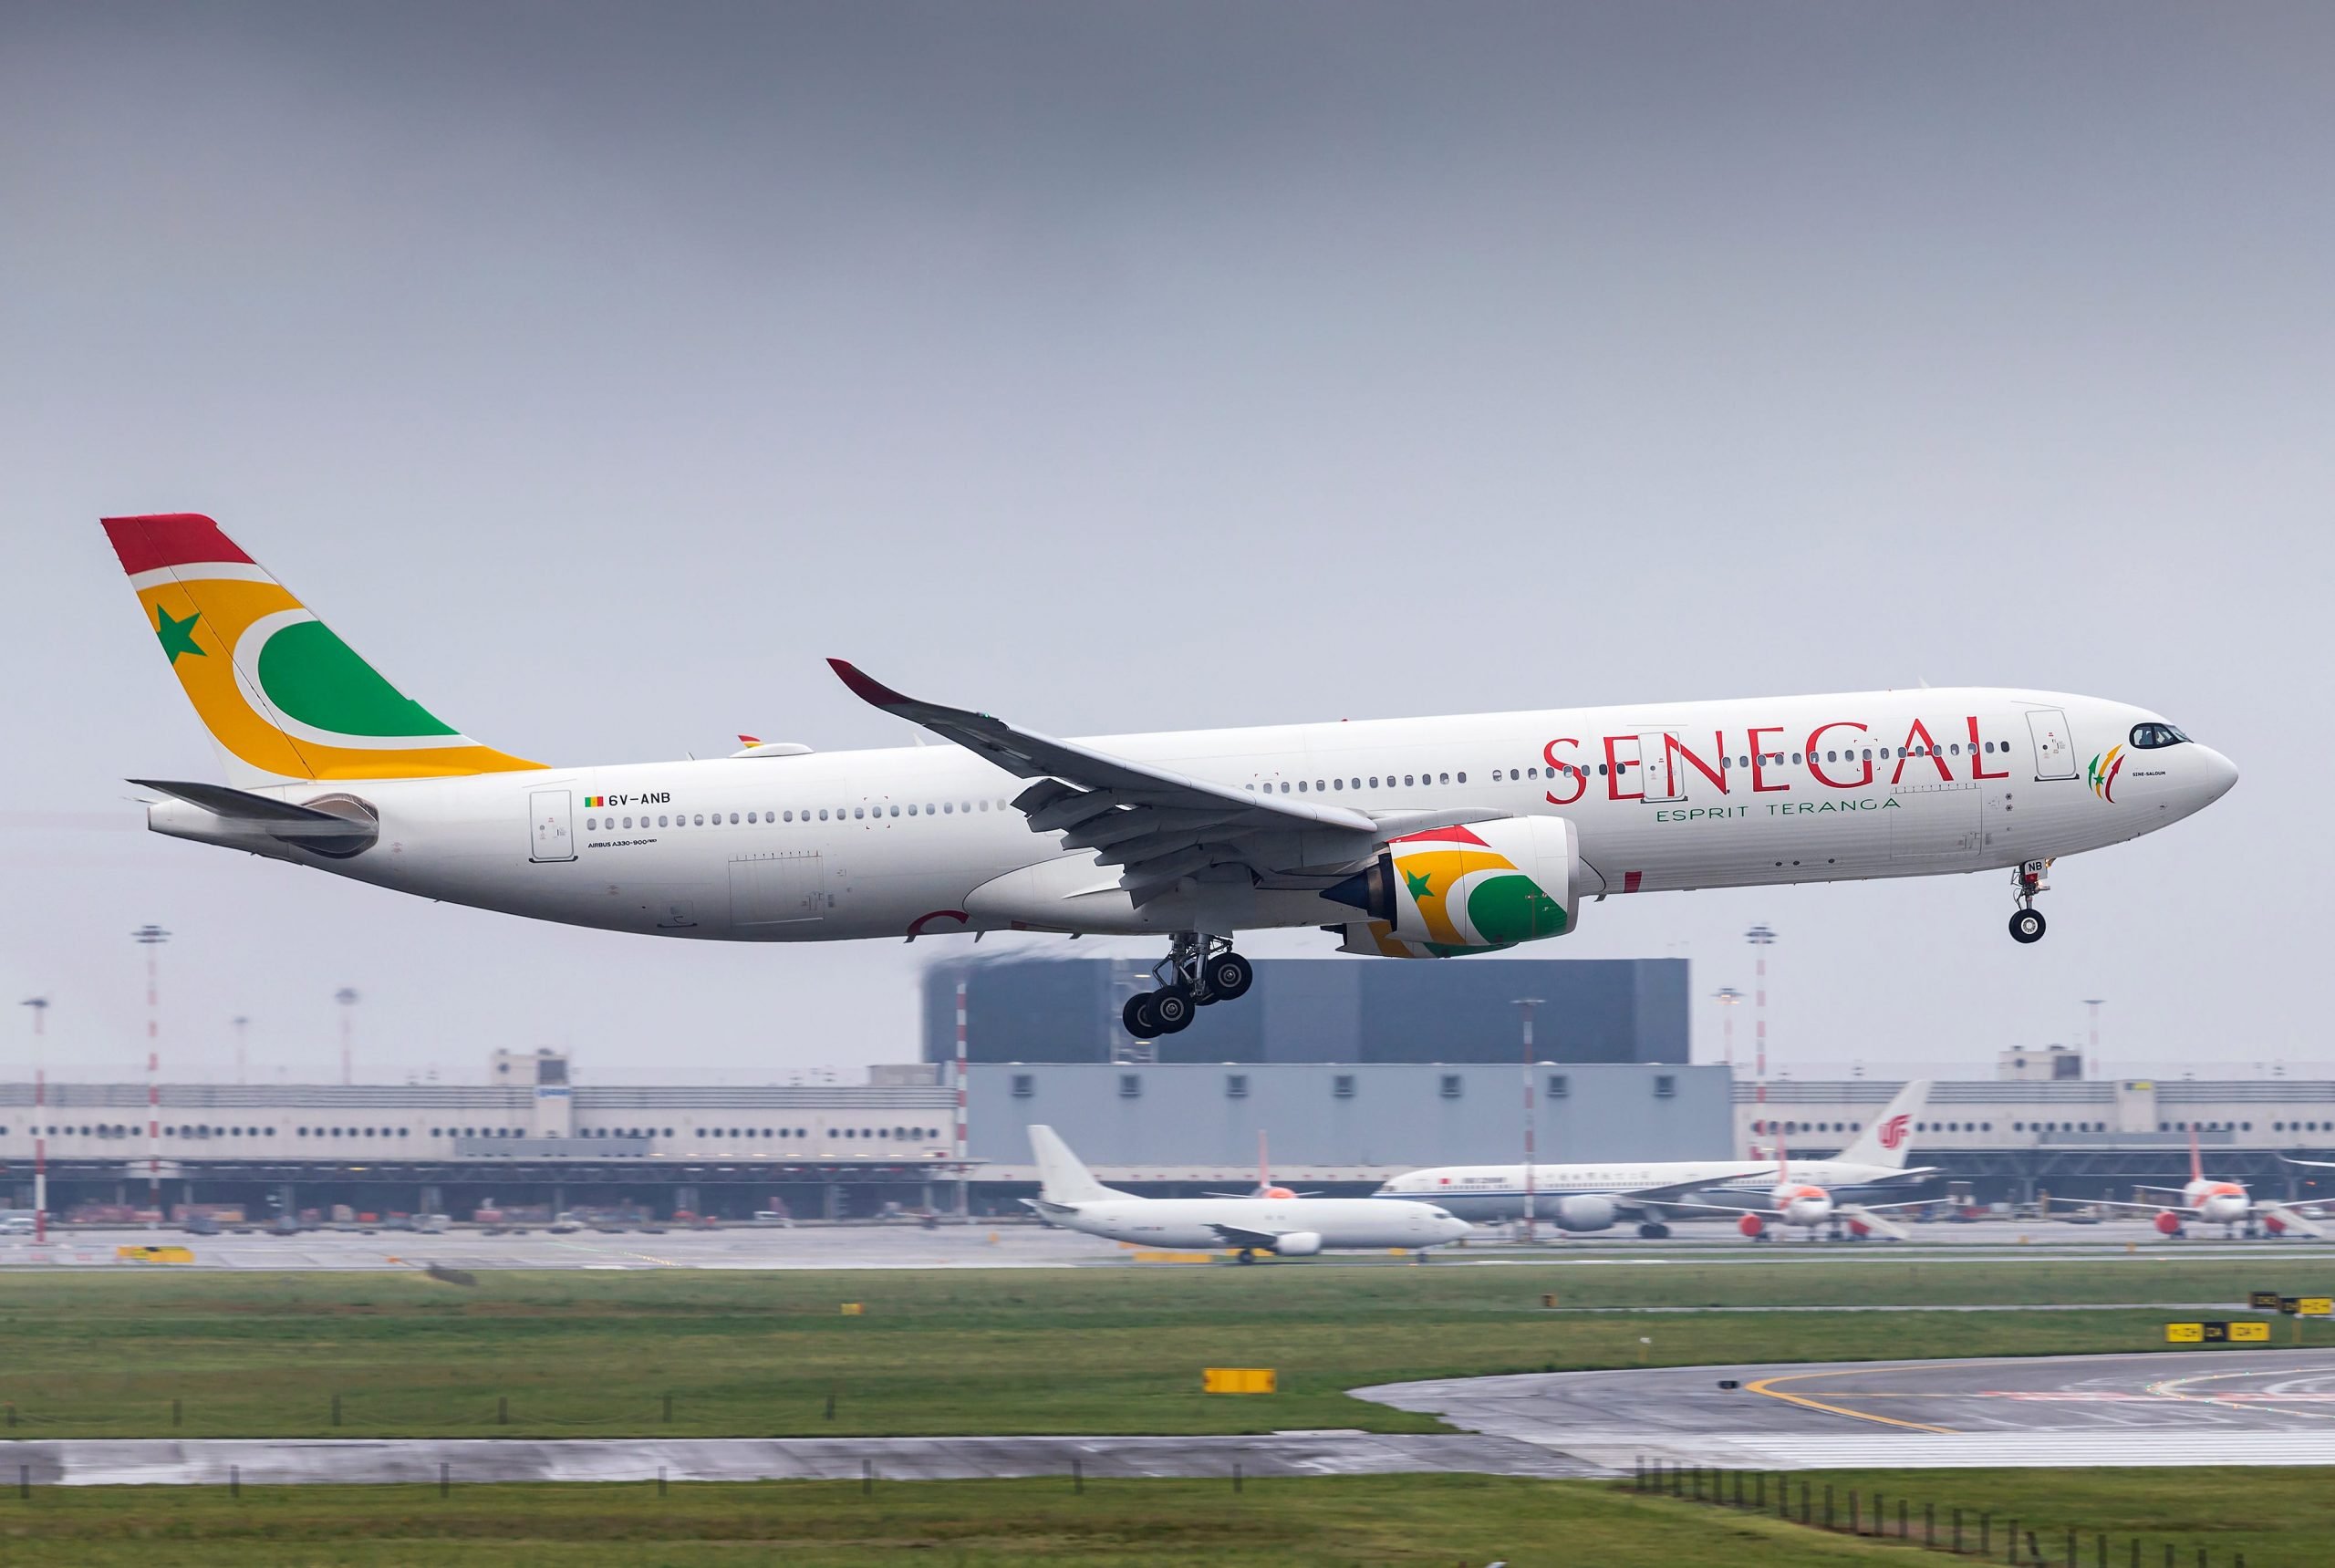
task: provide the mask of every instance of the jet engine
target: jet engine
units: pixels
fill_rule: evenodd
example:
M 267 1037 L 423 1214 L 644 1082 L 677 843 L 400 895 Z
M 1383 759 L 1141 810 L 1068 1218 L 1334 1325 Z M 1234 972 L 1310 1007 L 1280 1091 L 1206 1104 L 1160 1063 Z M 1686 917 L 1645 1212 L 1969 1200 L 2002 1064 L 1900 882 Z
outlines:
M 1748 1238 L 1756 1241 L 1763 1236 L 1767 1228 L 1765 1220 L 1758 1214 L 1745 1213 L 1736 1222 L 1739 1232 Z
M 1598 1195 L 1568 1195 L 1560 1199 L 1554 1208 L 1553 1220 L 1561 1230 L 1571 1232 L 1602 1231 L 1612 1227 L 1616 1218 L 1616 1207 L 1610 1198 Z
M 2169 1237 L 2180 1236 L 2183 1229 L 2181 1217 L 2174 1211 L 2164 1210 L 2158 1213 L 2153 1221 L 2153 1226 L 2160 1233 Z
M 1512 817 L 1432 830 L 1391 840 L 1366 868 L 1323 892 L 1325 898 L 1363 911 L 1370 921 L 1348 924 L 1346 949 L 1391 956 L 1438 957 L 1508 947 L 1565 933 L 1573 928 L 1581 876 L 1575 827 L 1564 817 Z
M 1319 1232 L 1299 1231 L 1282 1234 L 1276 1238 L 1272 1250 L 1279 1256 L 1308 1256 L 1317 1254 L 1323 1250 L 1323 1241 Z

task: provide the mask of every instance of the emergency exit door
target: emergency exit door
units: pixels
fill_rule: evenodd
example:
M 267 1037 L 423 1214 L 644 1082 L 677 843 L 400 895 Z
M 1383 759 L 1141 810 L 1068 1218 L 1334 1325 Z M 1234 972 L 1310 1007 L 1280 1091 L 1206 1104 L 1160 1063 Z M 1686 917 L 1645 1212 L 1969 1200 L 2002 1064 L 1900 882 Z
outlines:
M 2065 712 L 2060 710 L 2031 710 L 2027 716 L 2034 748 L 2037 780 L 2070 779 L 2078 774 L 2075 755 Z
M 1659 731 L 1642 732 L 1637 736 L 1638 753 L 1643 772 L 1643 796 L 1648 802 L 1673 802 L 1685 800 L 1685 768 L 1670 741 L 1669 733 Z
M 573 831 L 571 792 L 561 789 L 531 792 L 531 860 L 538 863 L 567 861 L 576 858 Z

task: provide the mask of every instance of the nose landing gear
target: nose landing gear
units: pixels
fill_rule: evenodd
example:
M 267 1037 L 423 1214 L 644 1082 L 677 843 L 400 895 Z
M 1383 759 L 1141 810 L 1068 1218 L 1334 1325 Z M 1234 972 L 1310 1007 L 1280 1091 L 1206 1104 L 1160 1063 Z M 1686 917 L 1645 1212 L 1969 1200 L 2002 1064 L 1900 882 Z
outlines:
M 2013 939 L 2022 944 L 2030 944 L 2041 939 L 2047 928 L 2044 917 L 2032 907 L 2034 898 L 2050 888 L 2044 877 L 2050 863 L 2048 859 L 2024 862 L 2014 873 L 2014 895 L 2019 907 L 2010 918 L 2008 928 Z
M 1198 1007 L 1237 999 L 1247 992 L 1254 981 L 1251 961 L 1233 950 L 1230 939 L 1187 930 L 1172 936 L 1169 956 L 1152 971 L 1161 983 L 1158 989 L 1131 997 L 1123 1008 L 1122 1023 L 1129 1033 L 1142 1040 L 1178 1032 L 1189 1025 Z

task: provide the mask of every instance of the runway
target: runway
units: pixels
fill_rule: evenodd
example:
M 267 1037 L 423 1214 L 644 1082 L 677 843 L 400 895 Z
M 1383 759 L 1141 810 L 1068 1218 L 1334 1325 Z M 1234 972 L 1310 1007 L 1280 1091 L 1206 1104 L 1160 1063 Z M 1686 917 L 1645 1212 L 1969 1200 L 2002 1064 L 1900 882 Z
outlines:
M 887 1481 L 1045 1476 L 1233 1478 L 1450 1472 L 1550 1477 L 1590 1475 L 1589 1467 L 1532 1443 L 1471 1434 L 1371 1435 L 1355 1430 L 1218 1437 L 1007 1437 L 759 1439 L 67 1439 L 0 1442 L 0 1480 L 36 1486 L 153 1485 L 446 1484 L 537 1481 L 645 1482 L 801 1480 Z
M 1537 1444 L 1595 1471 L 1627 1472 L 1640 1459 L 1737 1468 L 1805 1469 L 1956 1467 L 2335 1464 L 2335 1350 L 2205 1350 L 2113 1355 L 1686 1367 L 1440 1380 L 1354 1389 L 1355 1397 L 1437 1416 L 1466 1430 Z
M 76 1231 L 38 1245 L 26 1237 L 0 1238 L 0 1274 L 16 1270 L 182 1269 L 279 1272 L 409 1269 L 432 1262 L 473 1271 L 513 1269 L 916 1270 L 1146 1267 L 1134 1251 L 1103 1240 L 1016 1220 L 924 1229 L 913 1223 L 736 1227 L 711 1230 L 490 1233 L 472 1229 L 434 1234 L 324 1229 L 283 1237 L 262 1233 L 192 1236 L 169 1229 Z M 1684 1227 L 1666 1241 L 1648 1241 L 1618 1233 L 1541 1241 L 1527 1247 L 1489 1231 L 1430 1256 L 1430 1267 L 1660 1265 L 1673 1261 L 1784 1266 L 1801 1262 L 2137 1260 L 2230 1256 L 2335 1259 L 2335 1245 L 2197 1238 L 2169 1243 L 2143 1223 L 2081 1226 L 2037 1224 L 1925 1225 L 1912 1242 L 1750 1244 L 1726 1225 Z M 1282 1267 L 1409 1267 L 1409 1254 L 1335 1253 L 1273 1264 Z M 156 1264 L 123 1261 L 117 1249 L 157 1244 L 186 1248 L 192 1263 Z

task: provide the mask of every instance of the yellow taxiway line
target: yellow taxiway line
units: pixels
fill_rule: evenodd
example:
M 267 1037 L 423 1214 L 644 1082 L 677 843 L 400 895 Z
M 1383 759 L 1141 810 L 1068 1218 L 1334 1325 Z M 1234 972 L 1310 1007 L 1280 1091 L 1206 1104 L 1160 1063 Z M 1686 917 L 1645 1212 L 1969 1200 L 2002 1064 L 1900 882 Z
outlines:
M 1801 1407 L 1861 1420 L 1933 1434 L 1956 1435 L 1956 1429 L 1910 1421 L 1832 1404 L 1778 1389 L 1775 1384 L 1870 1373 L 1871 1367 L 1824 1372 L 1786 1375 L 1756 1380 L 1746 1386 L 1749 1391 Z

